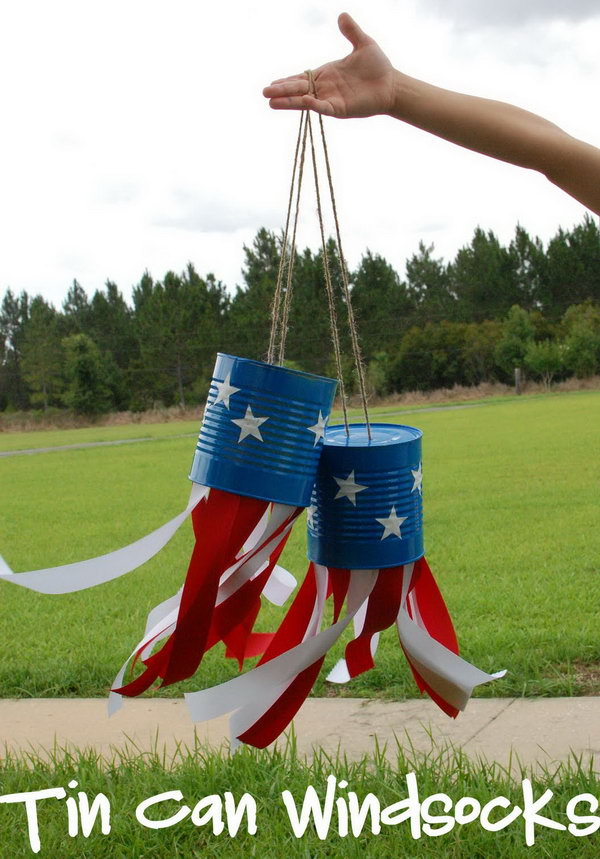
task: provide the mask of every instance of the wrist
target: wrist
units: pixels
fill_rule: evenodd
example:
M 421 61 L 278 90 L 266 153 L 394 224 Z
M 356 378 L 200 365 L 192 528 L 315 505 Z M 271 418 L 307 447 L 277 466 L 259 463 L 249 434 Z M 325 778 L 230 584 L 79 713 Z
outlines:
M 422 90 L 425 85 L 420 81 L 394 69 L 392 89 L 391 107 L 387 112 L 390 116 L 399 120 L 410 122 L 410 117 L 413 115 L 415 106 L 417 102 L 422 94 Z

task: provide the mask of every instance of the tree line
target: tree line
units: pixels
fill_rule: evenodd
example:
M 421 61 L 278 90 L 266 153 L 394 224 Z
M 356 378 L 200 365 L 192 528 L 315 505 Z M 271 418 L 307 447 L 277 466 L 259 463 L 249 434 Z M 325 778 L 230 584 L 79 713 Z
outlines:
M 597 374 L 600 368 L 600 234 L 596 222 L 589 216 L 570 230 L 560 229 L 546 245 L 518 225 L 510 243 L 504 246 L 493 232 L 477 228 L 472 238 L 449 263 L 436 256 L 434 246 L 422 243 L 407 262 L 403 278 L 380 254 L 367 250 L 350 276 L 353 304 L 359 326 L 370 392 L 377 394 L 512 380 L 515 366 L 549 385 L 553 379 Z M 87 415 L 114 410 L 141 410 L 158 405 L 191 405 L 204 401 L 217 350 L 261 360 L 265 356 L 270 330 L 270 312 L 282 247 L 281 236 L 262 227 L 244 251 L 243 282 L 232 295 L 214 275 L 201 276 L 190 262 L 182 273 L 169 272 L 159 281 L 146 271 L 133 289 L 130 305 L 112 280 L 90 297 L 75 279 L 60 310 L 39 296 L 7 289 L 0 305 L 0 410 L 68 408 Z M 308 248 L 296 253 L 286 358 L 289 365 L 311 372 L 335 375 L 323 278 L 323 255 Z M 340 288 L 341 272 L 330 240 L 327 251 L 337 296 L 339 320 L 346 318 Z M 342 325 L 343 371 L 351 391 L 354 384 L 348 334 Z

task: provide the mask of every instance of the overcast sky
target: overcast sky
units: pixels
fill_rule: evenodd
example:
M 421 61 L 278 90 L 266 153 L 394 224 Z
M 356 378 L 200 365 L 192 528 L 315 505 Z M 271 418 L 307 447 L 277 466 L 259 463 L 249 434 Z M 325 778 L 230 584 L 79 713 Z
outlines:
M 283 225 L 298 114 L 271 111 L 260 90 L 274 78 L 294 73 L 349 53 L 349 45 L 337 31 L 337 13 L 348 10 L 404 72 L 446 87 L 513 102 L 547 117 L 577 136 L 600 146 L 600 4 L 595 0 L 375 0 L 300 2 L 229 0 L 161 0 L 24 0 L 0 5 L 0 97 L 2 124 L 0 139 L 0 295 L 7 286 L 61 302 L 74 277 L 91 293 L 109 278 L 116 281 L 127 297 L 146 267 L 157 279 L 192 260 L 201 274 L 212 272 L 232 289 L 241 282 L 242 248 L 262 225 L 277 230 Z M 381 253 L 403 273 L 404 262 L 423 239 L 447 259 L 469 240 L 478 223 L 509 241 L 517 221 L 546 241 L 558 228 L 579 222 L 586 210 L 536 174 L 478 156 L 388 118 L 326 122 L 345 248 L 352 266 L 367 247 Z M 298 244 L 318 246 L 314 205 L 308 196 Z

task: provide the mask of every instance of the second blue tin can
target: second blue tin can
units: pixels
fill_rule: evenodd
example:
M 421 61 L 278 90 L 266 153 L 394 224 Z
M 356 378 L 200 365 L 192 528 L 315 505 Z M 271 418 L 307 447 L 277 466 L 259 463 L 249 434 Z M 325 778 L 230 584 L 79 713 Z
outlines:
M 335 426 L 327 429 L 316 481 L 308 513 L 308 559 L 325 566 L 355 569 L 377 569 L 410 563 L 423 556 L 421 431 L 413 427 L 388 424 L 371 424 L 371 440 L 363 423 L 349 426 L 349 436 L 343 426 Z

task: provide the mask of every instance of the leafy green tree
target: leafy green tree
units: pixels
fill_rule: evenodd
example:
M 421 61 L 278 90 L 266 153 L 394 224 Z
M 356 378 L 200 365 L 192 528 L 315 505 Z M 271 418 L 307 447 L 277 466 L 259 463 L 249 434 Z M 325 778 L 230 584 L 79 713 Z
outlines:
M 31 301 L 29 318 L 24 328 L 21 365 L 23 377 L 30 389 L 32 404 L 41 404 L 46 411 L 50 403 L 58 402 L 63 383 L 62 375 L 63 363 L 63 354 L 56 310 L 44 300 L 42 296 L 37 296 Z
M 562 321 L 563 329 L 567 335 L 576 327 L 583 325 L 588 327 L 596 332 L 600 332 L 600 305 L 589 300 L 582 303 L 569 306 L 565 312 Z
M 554 320 L 562 315 L 568 306 L 588 300 L 600 301 L 600 233 L 596 221 L 590 216 L 586 214 L 584 221 L 569 231 L 560 229 L 555 237 L 549 242 L 546 253 L 546 272 L 542 300 L 544 314 Z
M 600 334 L 587 326 L 582 325 L 574 327 L 564 343 L 564 361 L 566 368 L 578 378 L 587 378 L 597 374 L 600 368 Z
M 467 331 L 467 324 L 443 321 L 439 323 L 428 323 L 423 327 L 412 327 L 402 338 L 397 358 L 391 364 L 389 377 L 392 386 L 396 391 L 426 390 L 468 383 L 467 368 L 465 358 L 465 342 Z
M 477 385 L 485 381 L 492 381 L 497 378 L 496 357 L 496 346 L 502 334 L 502 324 L 494 320 L 487 320 L 480 323 L 468 323 L 465 328 L 464 351 L 465 374 L 466 384 L 471 385 Z
M 409 259 L 406 264 L 407 289 L 420 319 L 424 321 L 455 320 L 457 312 L 457 296 L 452 292 L 448 268 L 441 258 L 433 258 L 434 244 L 427 246 L 420 241 L 418 252 Z
M 308 248 L 303 251 L 297 250 L 293 272 L 290 310 L 286 338 L 285 357 L 310 372 L 333 373 L 331 362 L 332 350 L 322 251 L 314 253 Z M 273 233 L 261 228 L 257 234 L 251 247 L 245 246 L 244 287 L 239 287 L 231 303 L 229 318 L 229 329 L 236 354 L 261 359 L 266 356 L 270 336 L 272 304 L 277 281 L 282 241 Z M 328 244 L 328 257 L 335 295 L 335 302 L 345 357 L 349 352 L 345 307 L 341 297 L 341 275 L 332 240 Z M 348 362 L 348 381 L 351 385 L 352 363 L 351 358 Z M 283 301 L 287 280 L 287 270 L 283 280 Z
M 409 326 L 414 316 L 415 304 L 406 287 L 392 266 L 380 255 L 367 250 L 352 277 L 352 302 L 361 337 L 365 361 L 370 361 L 375 355 L 394 341 L 399 343 L 402 334 Z
M 374 394 L 378 396 L 384 396 L 390 393 L 391 389 L 391 381 L 390 377 L 391 363 L 388 353 L 384 352 L 377 352 L 368 363 L 366 377 L 367 391 L 369 395 Z
M 169 271 L 161 283 L 154 283 L 147 274 L 133 293 L 140 358 L 138 382 L 143 381 L 148 385 L 147 394 L 168 403 L 177 402 L 184 407 L 194 385 L 200 378 L 205 379 L 212 366 L 223 320 L 226 297 L 223 285 L 211 276 L 205 281 L 196 272 L 191 263 L 181 275 Z
M 229 333 L 235 353 L 243 357 L 262 359 L 267 353 L 271 323 L 271 307 L 276 284 L 280 258 L 281 242 L 275 233 L 262 228 L 257 233 L 251 247 L 244 246 L 245 260 L 242 272 L 244 285 L 238 288 L 231 304 Z
M 563 351 L 561 344 L 555 341 L 549 340 L 539 342 L 530 341 L 525 356 L 525 365 L 534 375 L 542 380 L 546 388 L 550 387 L 554 378 L 564 370 Z
M 2 386 L 0 390 L 0 402 L 4 407 L 9 406 L 19 409 L 28 408 L 29 402 L 27 387 L 22 375 L 21 368 L 22 350 L 25 326 L 29 317 L 29 295 L 24 291 L 17 297 L 9 288 L 4 295 L 0 309 L 0 341 L 2 345 L 2 373 L 0 379 Z
M 74 333 L 89 333 L 90 303 L 86 292 L 78 281 L 74 279 L 63 303 L 62 328 L 64 336 Z
M 600 369 L 600 308 L 589 301 L 583 304 L 570 306 L 563 316 L 563 327 L 566 333 L 564 344 L 564 361 L 567 368 L 579 378 L 585 378 L 596 374 Z
M 509 250 L 503 247 L 492 231 L 485 232 L 478 226 L 470 244 L 459 250 L 454 261 L 449 267 L 451 290 L 457 296 L 458 306 L 458 318 L 467 322 L 502 318 L 519 299 L 514 259 Z
M 517 225 L 514 237 L 509 246 L 508 252 L 512 260 L 512 265 L 517 293 L 516 302 L 525 309 L 531 311 L 542 307 L 544 282 L 546 275 L 546 259 L 542 241 L 537 237 L 531 238 L 528 232 L 521 225 Z
M 107 279 L 104 290 L 96 290 L 92 297 L 87 315 L 86 331 L 98 345 L 101 351 L 112 355 L 117 366 L 123 370 L 140 353 L 135 335 L 135 330 L 132 310 L 127 304 L 122 294 L 114 282 Z
M 517 305 L 513 305 L 508 313 L 504 323 L 502 335 L 497 344 L 495 351 L 495 356 L 497 364 L 508 380 L 512 379 L 514 368 L 523 366 L 526 353 L 530 344 L 534 338 L 534 330 L 529 313 Z
M 127 370 L 139 356 L 139 348 L 136 336 L 133 314 L 115 283 L 107 279 L 104 291 L 96 290 L 86 312 L 86 332 L 98 346 L 104 358 L 107 367 L 114 404 L 119 409 L 129 408 L 132 394 L 132 388 Z
M 295 361 L 304 369 L 311 372 L 337 376 L 337 371 L 334 365 L 328 300 L 326 290 L 322 248 L 316 254 L 307 249 L 298 254 L 294 268 L 293 293 L 287 337 L 286 356 Z M 346 307 L 342 300 L 341 273 L 333 241 L 329 241 L 327 247 L 329 267 L 334 293 L 334 299 L 341 345 L 344 378 L 350 391 L 354 383 L 353 374 L 353 364 L 348 333 Z
M 100 351 L 92 339 L 85 334 L 74 334 L 64 339 L 66 389 L 63 397 L 65 404 L 79 414 L 96 415 L 109 411 L 112 405 L 107 368 Z

